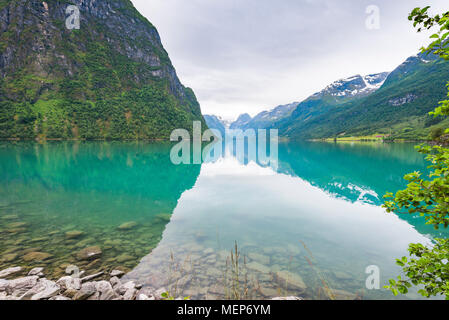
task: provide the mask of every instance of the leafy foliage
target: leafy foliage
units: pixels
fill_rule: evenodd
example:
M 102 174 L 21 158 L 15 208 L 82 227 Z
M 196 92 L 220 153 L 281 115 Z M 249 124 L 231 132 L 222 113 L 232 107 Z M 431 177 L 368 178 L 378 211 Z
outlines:
M 398 191 L 395 196 L 389 192 L 384 198 L 393 200 L 385 202 L 386 211 L 392 212 L 413 214 L 418 213 L 426 219 L 429 224 L 433 224 L 437 229 L 442 224 L 445 228 L 449 226 L 449 154 L 448 149 L 438 146 L 419 146 L 418 148 L 420 153 L 427 154 L 427 158 L 432 164 L 429 168 L 433 169 L 429 176 L 430 180 L 425 180 L 420 172 L 410 173 L 403 178 L 408 181 L 407 189 Z
M 397 264 L 403 268 L 404 273 L 409 279 L 403 279 L 399 275 L 397 280 L 391 278 L 389 287 L 395 295 L 402 294 L 407 294 L 412 285 L 423 285 L 425 289 L 420 289 L 419 293 L 425 297 L 429 297 L 444 294 L 449 301 L 448 291 L 449 293 L 449 266 L 448 262 L 449 252 L 449 239 L 436 239 L 436 243 L 433 248 L 429 248 L 420 244 L 411 244 L 409 248 L 409 252 L 412 258 L 404 257 L 397 259 Z
M 437 230 L 441 225 L 446 229 L 449 225 L 449 149 L 442 146 L 422 146 L 417 147 L 419 152 L 427 155 L 427 160 L 432 163 L 429 179 L 423 179 L 420 172 L 410 173 L 404 177 L 409 182 L 407 189 L 399 191 L 394 195 L 390 192 L 384 197 L 388 200 L 384 205 L 388 212 L 393 212 L 414 214 L 418 213 L 426 218 L 428 224 L 433 224 Z M 435 239 L 435 244 L 431 247 L 427 247 L 420 244 L 410 244 L 409 248 L 410 258 L 405 257 L 397 260 L 397 264 L 402 267 L 407 278 L 403 280 L 400 275 L 396 280 L 392 279 L 388 287 L 395 295 L 406 294 L 412 285 L 425 287 L 418 292 L 428 298 L 432 296 L 443 295 L 449 300 L 449 239 Z M 435 26 L 439 25 L 439 31 L 430 37 L 434 40 L 427 48 L 422 48 L 423 52 L 433 53 L 449 61 L 449 50 L 446 39 L 449 33 L 449 12 L 442 15 L 428 16 L 428 7 L 424 8 L 415 8 L 408 18 L 414 22 L 414 27 L 419 26 L 418 32 L 424 29 L 430 29 Z M 441 102 L 439 107 L 430 113 L 435 117 L 449 115 L 448 100 Z

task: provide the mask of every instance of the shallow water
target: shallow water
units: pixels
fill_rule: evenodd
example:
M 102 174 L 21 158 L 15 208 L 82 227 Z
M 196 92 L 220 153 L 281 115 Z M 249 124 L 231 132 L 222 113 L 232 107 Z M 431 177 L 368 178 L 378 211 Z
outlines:
M 125 277 L 157 288 L 164 287 L 174 295 L 208 299 L 231 297 L 233 285 L 229 258 L 236 241 L 240 252 L 239 287 L 232 292 L 243 292 L 247 286 L 249 297 L 260 298 L 291 294 L 315 299 L 326 298 L 350 298 L 385 299 L 394 298 L 387 290 L 366 290 L 366 267 L 373 265 L 379 266 L 382 286 L 400 271 L 394 264 L 395 258 L 406 255 L 409 242 L 429 243 L 438 234 L 420 218 L 386 213 L 381 207 L 383 193 L 405 187 L 402 175 L 415 170 L 425 170 L 426 163 L 410 144 L 362 144 L 288 143 L 279 145 L 279 163 L 276 170 L 253 163 L 243 163 L 231 156 L 200 165 L 173 165 L 169 160 L 170 145 L 138 143 L 67 143 L 40 144 L 30 143 L 0 143 L 0 269 L 10 266 L 45 266 L 49 277 L 59 277 L 68 264 L 76 264 L 89 273 L 120 268 L 130 272 Z M 92 261 L 81 260 L 77 253 L 88 246 L 99 246 L 102 251 L 101 257 Z M 77 239 L 69 239 L 65 232 L 82 231 Z M 408 298 L 419 297 L 412 292 Z

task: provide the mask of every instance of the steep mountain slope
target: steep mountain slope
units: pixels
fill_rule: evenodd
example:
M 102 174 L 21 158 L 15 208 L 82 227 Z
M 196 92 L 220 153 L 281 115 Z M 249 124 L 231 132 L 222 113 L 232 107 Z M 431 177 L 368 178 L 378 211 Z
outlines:
M 230 129 L 237 129 L 244 128 L 251 120 L 252 119 L 250 115 L 246 113 L 239 116 L 236 121 L 235 121 L 230 125 Z
M 211 129 L 214 129 L 219 130 L 223 137 L 225 134 L 226 126 L 226 122 L 222 119 L 221 118 L 214 115 L 204 115 L 204 118 L 208 127 Z
M 382 86 L 388 75 L 385 71 L 384 73 L 374 74 L 363 77 L 358 75 L 345 79 L 338 80 L 299 104 L 290 117 L 277 122 L 275 126 L 279 128 L 282 135 L 286 136 L 290 136 L 290 132 L 293 131 L 293 136 L 298 132 L 293 130 L 299 125 L 306 123 L 312 119 L 321 115 L 329 114 L 335 109 L 340 108 L 340 106 L 355 100 L 361 99 L 368 96 L 377 90 Z
M 290 104 L 285 105 L 281 105 L 269 111 L 264 111 L 260 113 L 253 118 L 248 121 L 241 121 L 237 120 L 237 121 L 231 125 L 235 129 L 260 129 L 269 128 L 275 123 L 285 118 L 290 116 L 294 109 L 295 110 L 299 103 L 295 102 Z
M 421 54 L 409 58 L 389 75 L 381 87 L 376 91 L 361 98 L 345 100 L 331 99 L 325 97 L 318 99 L 311 98 L 300 104 L 290 118 L 276 124 L 280 131 L 281 135 L 295 139 L 323 138 L 339 136 L 361 136 L 375 134 L 389 135 L 391 138 L 422 139 L 427 137 L 432 129 L 440 125 L 441 119 L 433 119 L 428 115 L 447 94 L 446 83 L 449 78 L 449 63 L 432 55 Z
M 297 102 L 285 105 L 281 105 L 270 111 L 264 111 L 251 119 L 245 118 L 245 122 L 240 119 L 231 127 L 243 129 L 280 128 L 296 121 L 305 121 L 313 117 L 326 113 L 344 103 L 370 95 L 381 87 L 389 73 L 385 72 L 383 73 L 375 74 L 364 76 L 357 75 L 349 78 L 339 80 L 329 85 L 321 91 L 316 93 L 301 103 Z
M 34 138 L 127 139 L 144 139 L 167 138 L 174 128 L 191 128 L 193 120 L 203 120 L 199 105 L 192 90 L 184 87 L 179 80 L 154 26 L 137 11 L 129 0 L 75 0 L 71 1 L 1 0 L 0 5 L 0 138 Z M 66 8 L 71 4 L 78 6 L 80 13 L 80 30 L 66 28 Z

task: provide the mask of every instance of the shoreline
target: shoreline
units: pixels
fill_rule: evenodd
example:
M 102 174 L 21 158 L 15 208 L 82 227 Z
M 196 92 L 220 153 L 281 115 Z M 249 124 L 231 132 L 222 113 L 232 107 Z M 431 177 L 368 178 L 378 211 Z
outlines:
M 47 279 L 44 274 L 44 267 L 37 267 L 25 274 L 23 267 L 13 267 L 0 271 L 0 301 L 13 300 L 37 300 L 80 301 L 84 300 L 99 301 L 115 301 L 113 300 L 140 301 L 171 300 L 191 300 L 190 297 L 182 298 L 177 298 L 171 297 L 169 293 L 164 287 L 157 290 L 144 286 L 133 281 L 122 282 L 121 279 L 126 273 L 119 270 L 113 270 L 108 276 L 110 280 L 103 280 L 95 281 L 93 280 L 105 276 L 105 272 L 84 276 L 84 271 L 72 275 L 72 271 L 77 269 L 76 265 L 66 269 L 66 275 L 55 281 Z M 292 300 L 300 301 L 305 299 L 295 296 L 287 296 L 285 297 L 275 297 L 268 300 L 281 300 L 285 301 Z M 16 278 L 17 274 L 21 277 Z
M 163 300 L 166 295 L 166 289 L 162 288 L 155 290 L 132 281 L 122 282 L 121 277 L 125 275 L 125 272 L 118 270 L 114 270 L 108 274 L 102 272 L 86 276 L 84 271 L 76 272 L 72 272 L 78 270 L 76 266 L 71 266 L 66 269 L 66 275 L 55 281 L 46 278 L 42 267 L 35 268 L 25 274 L 23 267 L 13 267 L 0 271 L 0 300 Z M 109 280 L 94 280 L 106 276 Z

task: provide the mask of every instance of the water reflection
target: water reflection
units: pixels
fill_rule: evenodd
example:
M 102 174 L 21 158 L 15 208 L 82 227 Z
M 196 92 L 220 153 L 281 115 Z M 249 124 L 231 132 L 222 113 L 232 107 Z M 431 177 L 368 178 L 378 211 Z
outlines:
M 421 156 L 415 152 L 412 145 L 403 144 L 389 145 L 340 145 L 315 143 L 289 144 L 279 145 L 279 170 L 260 165 L 248 158 L 241 162 L 229 155 L 203 165 L 196 186 L 183 194 L 157 248 L 126 276 L 154 287 L 164 287 L 177 295 L 203 299 L 224 298 L 226 291 L 225 276 L 229 267 L 225 263 L 236 240 L 242 253 L 247 257 L 245 270 L 250 280 L 249 288 L 253 298 L 267 298 L 279 295 L 292 294 L 314 299 L 334 297 L 353 299 L 359 297 L 371 299 L 393 298 L 387 290 L 367 291 L 365 268 L 374 264 L 380 267 L 382 286 L 401 270 L 394 265 L 395 258 L 407 254 L 408 243 L 414 242 L 429 243 L 433 232 L 420 218 L 388 214 L 380 207 L 382 195 L 387 191 L 405 187 L 401 177 L 409 171 L 425 170 L 425 164 Z M 328 284 L 329 289 L 323 290 L 323 281 Z M 409 298 L 419 298 L 413 291 Z
M 184 166 L 175 166 L 169 160 L 170 144 L 125 143 L 58 143 L 38 144 L 24 143 L 0 143 L 0 269 L 18 265 L 30 268 L 37 265 L 46 266 L 46 276 L 59 277 L 68 263 L 73 263 L 90 273 L 109 270 L 117 266 L 127 271 L 136 265 L 139 260 L 157 245 L 182 193 L 193 187 L 200 171 L 200 165 Z M 80 250 L 92 246 L 99 247 L 102 252 L 101 258 L 85 260 L 78 257 Z

